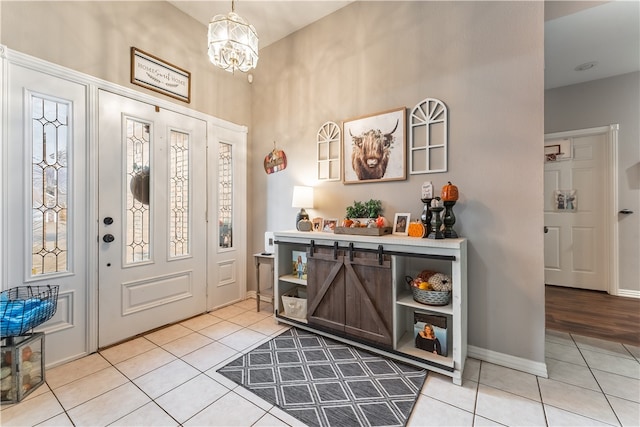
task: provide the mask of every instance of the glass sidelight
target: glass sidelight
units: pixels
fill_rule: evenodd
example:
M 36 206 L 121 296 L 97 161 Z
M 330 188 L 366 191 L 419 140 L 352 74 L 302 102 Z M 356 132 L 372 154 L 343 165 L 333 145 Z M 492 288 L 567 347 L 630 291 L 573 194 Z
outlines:
M 231 144 L 219 142 L 218 177 L 218 189 L 219 231 L 219 247 L 224 248 L 229 248 L 233 246 L 232 222 L 233 218 L 233 169 L 232 158 L 233 152 Z
M 68 271 L 68 205 L 69 145 L 69 121 L 71 107 L 70 103 L 32 95 L 30 99 L 31 113 L 31 144 L 32 152 L 31 183 L 32 207 L 31 224 L 32 246 L 31 276 L 63 272 Z

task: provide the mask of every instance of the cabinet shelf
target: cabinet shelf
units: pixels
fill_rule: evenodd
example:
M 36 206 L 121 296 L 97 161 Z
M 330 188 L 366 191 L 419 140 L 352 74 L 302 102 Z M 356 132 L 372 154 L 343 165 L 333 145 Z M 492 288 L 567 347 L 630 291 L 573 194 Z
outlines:
M 285 282 L 292 283 L 300 285 L 305 286 L 307 285 L 307 281 L 304 279 L 300 279 L 295 275 L 291 274 L 289 275 L 284 275 L 279 277 L 279 280 Z
M 436 306 L 432 305 L 422 304 L 414 300 L 412 293 L 407 292 L 401 294 L 396 301 L 396 304 L 408 307 L 423 311 L 428 311 L 432 312 L 445 314 L 449 315 L 453 315 L 453 307 L 451 301 L 448 305 L 440 306 Z

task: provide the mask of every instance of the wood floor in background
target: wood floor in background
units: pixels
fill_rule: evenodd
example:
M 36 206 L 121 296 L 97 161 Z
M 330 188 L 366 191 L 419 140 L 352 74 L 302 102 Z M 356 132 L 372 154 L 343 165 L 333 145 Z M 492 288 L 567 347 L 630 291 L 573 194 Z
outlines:
M 602 292 L 546 285 L 545 299 L 546 311 L 546 328 L 571 333 L 640 346 L 640 299 L 614 296 Z

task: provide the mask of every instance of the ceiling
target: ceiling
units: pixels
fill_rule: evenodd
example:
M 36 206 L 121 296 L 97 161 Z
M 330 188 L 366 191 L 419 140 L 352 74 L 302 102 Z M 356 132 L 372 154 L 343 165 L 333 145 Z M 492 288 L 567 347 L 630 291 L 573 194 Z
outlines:
M 640 1 L 613 1 L 605 3 L 601 2 L 585 3 L 587 8 L 576 12 L 545 21 L 545 89 L 575 84 L 640 70 Z M 255 27 L 260 39 L 260 49 L 265 47 L 351 3 L 353 1 L 303 0 L 275 1 L 271 0 L 237 0 L 235 4 L 235 11 Z M 215 14 L 227 14 L 231 9 L 231 1 L 211 0 L 169 0 L 172 4 L 206 26 Z M 576 66 L 597 61 L 597 66 L 583 71 L 575 71 Z

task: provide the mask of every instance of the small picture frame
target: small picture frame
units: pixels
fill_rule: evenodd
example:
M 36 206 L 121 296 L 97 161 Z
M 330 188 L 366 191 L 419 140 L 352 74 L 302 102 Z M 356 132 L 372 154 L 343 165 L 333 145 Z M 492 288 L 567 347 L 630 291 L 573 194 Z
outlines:
M 556 190 L 554 193 L 554 203 L 555 211 L 560 212 L 576 212 L 578 200 L 577 199 L 577 190 Z
M 561 146 L 559 145 L 548 145 L 544 147 L 545 161 L 555 161 L 557 160 L 559 155 L 561 155 Z
M 319 217 L 315 217 L 312 221 L 313 226 L 312 230 L 316 232 L 318 232 L 322 231 L 323 225 L 323 218 Z
M 322 230 L 320 231 L 326 232 L 333 233 L 337 225 L 338 220 L 336 218 L 333 218 L 329 219 L 324 219 L 323 222 Z
M 393 231 L 393 235 L 408 235 L 408 226 L 410 222 L 411 213 L 396 213 L 394 218 Z

